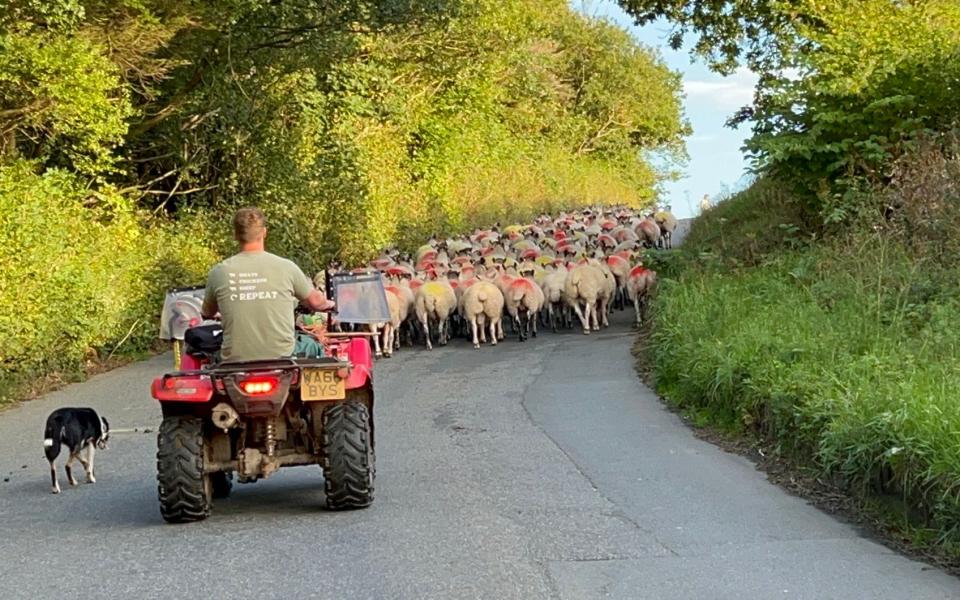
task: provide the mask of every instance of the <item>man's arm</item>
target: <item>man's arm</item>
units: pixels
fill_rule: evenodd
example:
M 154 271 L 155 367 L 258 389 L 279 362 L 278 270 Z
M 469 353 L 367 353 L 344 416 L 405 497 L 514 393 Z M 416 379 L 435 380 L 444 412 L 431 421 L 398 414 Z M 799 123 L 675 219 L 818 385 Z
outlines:
M 205 319 L 211 319 L 219 313 L 219 308 L 216 295 L 216 266 L 209 274 L 205 290 L 205 294 L 201 309 L 201 316 Z
M 311 311 L 317 312 L 331 310 L 336 304 L 332 301 L 328 300 L 324 294 L 317 289 L 313 288 L 305 299 L 300 302 Z
M 201 310 L 201 314 L 204 319 L 213 319 L 219 312 L 219 308 L 215 297 L 211 297 L 208 293 L 203 302 Z
M 328 299 L 323 293 L 314 287 L 312 283 L 302 271 L 296 266 L 297 271 L 294 275 L 294 294 L 301 304 L 312 311 L 317 312 L 332 310 L 336 304 Z

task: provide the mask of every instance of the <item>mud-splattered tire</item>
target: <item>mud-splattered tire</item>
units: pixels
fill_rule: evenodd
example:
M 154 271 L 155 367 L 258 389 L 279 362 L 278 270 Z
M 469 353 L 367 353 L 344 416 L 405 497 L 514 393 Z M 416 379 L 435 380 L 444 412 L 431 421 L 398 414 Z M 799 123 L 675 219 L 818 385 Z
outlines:
M 161 515 L 167 522 L 176 523 L 203 520 L 210 515 L 213 491 L 211 477 L 203 473 L 204 443 L 201 418 L 174 416 L 163 419 L 158 436 L 157 473 L 159 498 Z
M 216 499 L 228 498 L 232 490 L 233 480 L 233 473 L 217 472 L 210 475 L 212 487 L 212 497 Z
M 330 405 L 323 413 L 323 464 L 327 505 L 332 510 L 346 510 L 368 507 L 373 501 L 375 470 L 375 459 L 369 413 L 365 404 L 353 400 Z

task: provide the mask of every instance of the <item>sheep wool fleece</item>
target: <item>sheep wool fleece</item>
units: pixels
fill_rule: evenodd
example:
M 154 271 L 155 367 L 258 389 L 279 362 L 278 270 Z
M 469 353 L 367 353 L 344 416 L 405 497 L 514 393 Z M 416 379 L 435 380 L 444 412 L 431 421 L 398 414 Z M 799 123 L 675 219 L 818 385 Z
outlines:
M 267 252 L 241 252 L 216 265 L 209 274 L 205 293 L 208 299 L 215 299 L 221 313 L 224 332 L 221 356 L 223 361 L 238 361 L 271 359 L 293 355 L 295 347 L 295 332 L 294 311 L 298 302 L 306 298 L 313 289 L 311 282 L 295 263 Z

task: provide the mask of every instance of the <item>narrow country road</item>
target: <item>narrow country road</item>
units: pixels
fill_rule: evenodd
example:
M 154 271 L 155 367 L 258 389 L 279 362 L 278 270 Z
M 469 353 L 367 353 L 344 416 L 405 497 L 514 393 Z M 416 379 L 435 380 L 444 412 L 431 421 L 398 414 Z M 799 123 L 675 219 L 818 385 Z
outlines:
M 476 351 L 461 341 L 432 352 L 410 348 L 377 364 L 377 501 L 367 510 L 337 514 L 325 510 L 320 469 L 304 467 L 283 470 L 267 481 L 235 487 L 233 497 L 218 502 L 209 521 L 183 526 L 163 525 L 157 510 L 154 459 L 159 410 L 147 394 L 150 379 L 169 365 L 168 355 L 102 375 L 0 415 L 0 520 L 0 594 L 4 598 L 88 597 L 107 598 L 236 598 L 425 599 L 483 598 L 768 599 L 943 599 L 960 597 L 960 582 L 935 569 L 900 556 L 774 486 L 747 461 L 695 438 L 637 379 L 629 352 L 633 338 L 624 312 L 600 335 L 546 334 L 524 345 L 512 340 Z M 97 407 L 119 429 L 109 451 L 97 454 L 98 482 L 51 495 L 41 441 L 46 413 L 65 404 Z

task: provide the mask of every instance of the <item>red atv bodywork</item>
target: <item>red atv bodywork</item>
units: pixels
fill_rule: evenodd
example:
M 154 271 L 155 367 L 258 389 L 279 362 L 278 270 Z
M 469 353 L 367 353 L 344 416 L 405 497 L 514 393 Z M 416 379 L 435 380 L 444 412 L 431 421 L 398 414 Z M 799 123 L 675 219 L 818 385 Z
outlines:
M 175 402 L 204 403 L 210 401 L 215 391 L 213 383 L 209 375 L 203 374 L 202 370 L 207 362 L 187 353 L 182 356 L 181 371 L 155 377 L 151 387 L 151 396 L 162 402 Z M 369 343 L 365 338 L 356 338 L 340 339 L 330 339 L 324 344 L 326 356 L 341 359 L 345 358 L 349 363 L 345 386 L 347 390 L 365 387 L 372 378 L 373 358 Z

